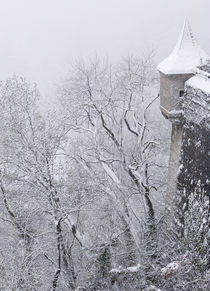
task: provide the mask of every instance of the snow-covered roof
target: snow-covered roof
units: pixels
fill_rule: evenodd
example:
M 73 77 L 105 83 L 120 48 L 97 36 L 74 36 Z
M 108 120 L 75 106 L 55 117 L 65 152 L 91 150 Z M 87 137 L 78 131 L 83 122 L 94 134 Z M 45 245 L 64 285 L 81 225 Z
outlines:
M 179 74 L 194 73 L 194 69 L 201 64 L 201 60 L 205 61 L 205 60 L 209 59 L 208 55 L 200 48 L 196 41 L 189 23 L 186 19 L 177 43 L 174 49 L 170 55 L 158 65 L 157 69 L 161 72 L 165 74 Z
M 200 74 L 196 74 L 196 75 L 192 77 L 185 83 L 186 85 L 191 87 L 195 89 L 199 89 L 207 94 L 210 94 L 210 78 L 209 78 L 206 76 Z

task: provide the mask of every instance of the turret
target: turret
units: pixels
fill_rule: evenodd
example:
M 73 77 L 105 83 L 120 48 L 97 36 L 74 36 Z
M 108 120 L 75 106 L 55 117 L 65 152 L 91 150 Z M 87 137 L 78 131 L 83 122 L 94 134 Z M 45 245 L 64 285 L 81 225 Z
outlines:
M 181 115 L 181 104 L 180 102 L 181 98 L 184 94 L 184 90 L 185 82 L 195 74 L 195 69 L 199 66 L 209 58 L 207 54 L 199 47 L 195 39 L 189 24 L 186 19 L 184 25 L 177 43 L 174 49 L 170 55 L 163 61 L 159 64 L 157 68 L 160 73 L 160 109 L 163 115 L 173 123 L 178 124 L 180 123 Z

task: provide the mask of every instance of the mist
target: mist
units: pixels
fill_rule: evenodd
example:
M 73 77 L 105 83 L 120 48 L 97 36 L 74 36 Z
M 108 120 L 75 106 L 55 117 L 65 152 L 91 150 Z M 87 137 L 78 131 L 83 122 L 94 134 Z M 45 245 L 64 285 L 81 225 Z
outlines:
M 0 290 L 47 291 L 117 291 L 210 290 L 209 239 L 210 195 L 210 134 L 210 33 L 210 0 L 41 0 L 0 0 L 0 214 Z
M 43 1 L 13 0 L 1 1 L 0 20 L 0 57 L 1 61 L 0 76 L 2 80 L 15 73 L 26 77 L 29 81 L 37 83 L 43 96 L 49 100 L 54 93 L 54 86 L 67 74 L 72 62 L 79 58 L 85 58 L 96 55 L 116 60 L 129 54 L 138 55 L 153 48 L 156 52 L 156 63 L 169 54 L 177 39 L 185 17 L 189 19 L 193 30 L 200 44 L 207 53 L 210 51 L 210 37 L 208 30 L 210 23 L 209 13 L 210 9 L 210 4 L 208 0 L 195 1 L 191 0 L 161 0 L 157 1 L 153 0 L 146 1 L 140 0 L 76 0 L 47 0 Z

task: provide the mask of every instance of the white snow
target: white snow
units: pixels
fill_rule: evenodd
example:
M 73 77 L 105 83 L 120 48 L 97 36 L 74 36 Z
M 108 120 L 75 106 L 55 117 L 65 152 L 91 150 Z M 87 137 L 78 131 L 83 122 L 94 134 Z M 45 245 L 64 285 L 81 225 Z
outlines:
M 210 78 L 207 77 L 200 74 L 198 74 L 189 79 L 186 83 L 186 85 L 191 87 L 195 89 L 199 89 L 204 92 L 208 94 L 210 94 Z
M 194 73 L 196 67 L 200 65 L 202 60 L 204 62 L 209 58 L 207 54 L 200 48 L 195 39 L 190 26 L 186 19 L 179 38 L 177 43 L 174 49 L 170 55 L 158 65 L 157 69 L 161 72 L 165 74 L 179 74 Z
M 137 266 L 128 267 L 127 270 L 130 272 L 138 272 L 140 268 L 140 264 L 135 265 Z
M 141 264 L 136 264 L 138 265 L 130 266 L 132 267 L 122 268 L 122 266 L 117 267 L 119 268 L 114 268 L 110 270 L 110 273 L 135 273 L 139 271 L 141 266 L 139 265 Z
M 118 178 L 111 168 L 104 162 L 102 162 L 102 165 L 107 174 L 108 174 L 113 181 L 119 185 L 121 184 L 120 180 Z
M 161 275 L 166 278 L 167 278 L 177 273 L 180 267 L 179 263 L 174 261 L 174 262 L 169 263 L 167 266 L 161 269 Z
M 153 285 L 152 285 L 145 290 L 147 291 L 162 291 L 162 290 Z

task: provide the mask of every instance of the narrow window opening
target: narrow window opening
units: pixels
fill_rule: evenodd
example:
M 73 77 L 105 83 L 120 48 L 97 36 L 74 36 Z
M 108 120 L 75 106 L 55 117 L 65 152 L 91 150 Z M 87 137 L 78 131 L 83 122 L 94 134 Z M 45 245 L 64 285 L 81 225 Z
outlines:
M 184 90 L 180 90 L 179 93 L 179 97 L 183 97 L 184 95 Z

